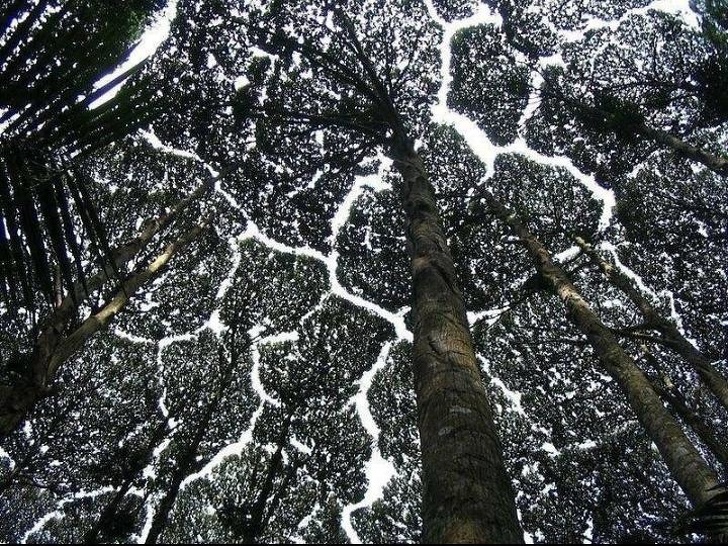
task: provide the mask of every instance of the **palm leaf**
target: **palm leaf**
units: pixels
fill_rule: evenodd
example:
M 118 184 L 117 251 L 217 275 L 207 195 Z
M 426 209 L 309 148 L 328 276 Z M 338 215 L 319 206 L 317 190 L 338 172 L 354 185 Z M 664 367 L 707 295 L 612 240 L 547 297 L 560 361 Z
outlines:
M 0 288 L 2 295 L 3 301 L 15 300 L 17 296 L 14 290 L 14 279 L 12 263 L 12 258 L 9 237 L 5 228 L 5 224 L 2 212 L 0 209 Z
M 31 259 L 36 277 L 40 285 L 42 292 L 52 300 L 54 292 L 50 266 L 47 257 L 47 252 L 44 242 L 43 233 L 30 189 L 31 184 L 35 182 L 29 170 L 15 158 L 10 164 L 11 168 L 11 178 L 14 183 L 16 202 L 18 207 L 20 224 Z
M 26 306 L 31 307 L 32 303 L 32 295 L 28 281 L 26 266 L 26 259 L 23 242 L 20 236 L 20 231 L 16 216 L 17 212 L 17 207 L 10 191 L 10 177 L 8 169 L 7 161 L 2 161 L 2 168 L 0 174 L 0 200 L 2 203 L 9 234 L 13 268 L 16 273 L 21 285 Z
M 70 209 L 70 205 L 68 201 L 60 175 L 51 178 L 54 189 L 61 216 L 66 241 L 68 248 L 72 254 L 77 273 L 78 278 L 83 288 L 85 294 L 88 290 L 81 257 L 81 252 L 76 237 L 76 231 Z M 74 290 L 71 294 L 75 294 Z
M 77 208 L 81 214 L 83 224 L 95 246 L 102 264 L 108 265 L 116 278 L 120 279 L 121 277 L 114 261 L 105 228 L 99 218 L 93 200 L 87 190 L 84 176 L 79 169 L 72 168 L 70 177 L 69 175 L 66 180 Z
M 713 487 L 708 491 L 719 490 L 719 492 L 703 505 L 689 514 L 687 518 L 687 523 L 680 527 L 680 531 L 686 533 L 697 533 L 708 537 L 721 543 L 728 539 L 728 481 Z
M 61 277 L 70 294 L 74 298 L 72 265 L 68 255 L 68 248 L 64 235 L 63 223 L 60 216 L 58 204 L 56 200 L 51 181 L 49 180 L 43 186 L 38 188 L 37 194 L 37 198 L 40 205 L 40 210 L 44 220 L 49 239 L 59 265 Z

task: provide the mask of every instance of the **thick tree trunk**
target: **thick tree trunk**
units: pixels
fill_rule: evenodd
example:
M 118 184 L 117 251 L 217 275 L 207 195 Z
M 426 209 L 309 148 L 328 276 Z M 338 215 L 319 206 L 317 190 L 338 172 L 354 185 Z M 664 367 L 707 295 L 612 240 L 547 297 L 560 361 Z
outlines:
M 391 156 L 403 179 L 403 198 L 407 221 L 407 239 L 410 247 L 413 290 L 414 347 L 413 360 L 423 467 L 423 542 L 430 543 L 523 543 L 523 535 L 517 516 L 512 487 L 503 462 L 501 448 L 471 340 L 463 299 L 457 284 L 453 265 L 423 162 L 410 143 L 401 143 L 392 149 Z
M 656 330 L 663 336 L 664 344 L 684 359 L 695 371 L 704 383 L 716 397 L 724 408 L 728 411 L 728 380 L 712 365 L 712 361 L 689 342 L 673 322 L 661 315 L 652 305 L 632 284 L 629 278 L 609 263 L 600 257 L 593 247 L 581 238 L 577 237 L 576 242 L 594 264 L 598 266 L 605 276 L 613 285 L 621 290 L 639 309 L 643 316 L 646 327 Z
M 560 267 L 554 263 L 547 249 L 512 212 L 508 210 L 488 192 L 484 190 L 483 194 L 492 212 L 512 229 L 533 259 L 537 271 L 543 279 L 547 287 L 557 295 L 565 305 L 569 319 L 587 338 L 605 369 L 621 388 L 637 418 L 659 450 L 672 475 L 695 507 L 701 506 L 717 493 L 708 490 L 718 484 L 718 477 L 686 435 L 676 420 L 665 407 L 648 379 L 632 359 L 621 347 L 609 328 L 604 325 Z

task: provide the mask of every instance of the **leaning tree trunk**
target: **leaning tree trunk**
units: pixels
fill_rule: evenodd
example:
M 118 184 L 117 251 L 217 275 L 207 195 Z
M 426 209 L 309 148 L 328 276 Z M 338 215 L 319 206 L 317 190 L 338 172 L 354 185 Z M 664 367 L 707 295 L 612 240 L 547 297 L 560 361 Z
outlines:
M 483 194 L 491 211 L 512 229 L 533 259 L 537 271 L 550 291 L 557 295 L 565 305 L 568 318 L 587 338 L 605 369 L 621 388 L 637 418 L 659 450 L 671 474 L 695 507 L 701 507 L 718 492 L 709 490 L 719 483 L 718 477 L 686 435 L 676 420 L 664 405 L 648 379 L 630 356 L 623 350 L 610 330 L 604 325 L 560 267 L 554 263 L 547 249 L 513 213 L 507 209 L 488 192 L 483 190 Z
M 193 473 L 199 471 L 209 460 L 199 456 L 200 447 L 209 431 L 210 424 L 214 416 L 219 410 L 220 404 L 233 376 L 237 362 L 236 354 L 232 354 L 224 370 L 218 375 L 216 388 L 210 400 L 203 392 L 197 400 L 208 403 L 199 420 L 195 425 L 193 436 L 187 444 L 183 446 L 183 454 L 176 466 L 168 489 L 156 509 L 145 544 L 156 544 L 169 523 L 169 517 L 180 493 L 184 479 Z
M 728 176 L 728 158 L 711 153 L 699 147 L 690 144 L 663 130 L 650 127 L 642 121 L 636 121 L 626 126 L 622 125 L 618 128 L 623 131 L 627 131 L 634 135 L 639 135 L 658 144 L 680 156 L 683 156 L 693 161 L 698 162 L 717 174 L 723 176 Z M 582 102 L 560 94 L 553 94 L 556 98 L 572 108 L 581 116 L 589 119 L 607 121 L 613 116 L 614 112 L 586 104 Z
M 665 131 L 652 128 L 643 123 L 636 125 L 636 132 L 670 149 L 674 152 L 687 158 L 700 163 L 717 174 L 723 176 L 728 176 L 728 159 L 708 152 L 700 148 L 687 143 Z
M 84 535 L 83 544 L 100 544 L 100 538 L 109 538 L 103 536 L 106 530 L 112 527 L 119 515 L 119 510 L 123 501 L 136 482 L 142 477 L 144 469 L 148 466 L 158 445 L 169 431 L 168 422 L 164 419 L 157 426 L 145 445 L 142 457 L 134 458 L 124 471 L 124 480 L 112 498 L 101 511 L 95 523 Z M 129 462 L 123 462 L 126 466 Z M 118 537 L 125 539 L 129 537 Z
M 683 396 L 673 384 L 663 385 L 653 381 L 653 386 L 655 390 L 669 405 L 681 419 L 685 423 L 691 428 L 701 441 L 714 456 L 724 469 L 724 473 L 728 468 L 728 445 L 723 438 L 719 438 L 716 433 L 694 409 L 688 406 L 687 402 Z
M 505 468 L 491 410 L 475 355 L 462 295 L 457 283 L 453 263 L 441 225 L 433 194 L 423 162 L 409 141 L 403 138 L 391 149 L 391 156 L 403 179 L 403 199 L 407 222 L 407 238 L 410 250 L 413 288 L 413 361 L 422 456 L 423 508 L 423 541 L 427 543 L 523 543 L 523 534 L 517 517 L 512 486 Z
M 95 334 L 106 327 L 117 313 L 121 311 L 141 288 L 160 275 L 173 257 L 194 241 L 207 227 L 198 224 L 177 240 L 171 243 L 145 268 L 129 277 L 121 286 L 116 295 L 94 314 L 90 316 L 77 328 L 66 337 L 52 327 L 39 338 L 29 363 L 28 375 L 16 384 L 10 385 L 0 385 L 0 439 L 9 435 L 24 421 L 27 415 L 39 400 L 52 394 L 52 385 L 57 372 L 61 365 L 80 349 Z
M 595 249 L 582 238 L 577 237 L 576 241 L 582 250 L 612 284 L 623 292 L 638 308 L 642 314 L 647 328 L 657 330 L 663 337 L 664 344 L 684 359 L 695 371 L 703 382 L 716 397 L 722 406 L 728 411 L 728 381 L 713 365 L 711 360 L 686 339 L 674 323 L 660 314 L 655 308 L 632 284 L 629 278 L 611 264 L 599 256 Z
M 36 402 L 51 393 L 51 385 L 59 367 L 93 335 L 108 324 L 116 313 L 125 307 L 131 297 L 145 284 L 160 274 L 174 256 L 180 252 L 204 231 L 205 227 L 200 225 L 196 226 L 167 247 L 148 267 L 129 276 L 122 284 L 118 293 L 99 310 L 92 315 L 70 334 L 66 334 L 69 324 L 82 304 L 94 292 L 113 279 L 112 270 L 120 270 L 146 249 L 153 238 L 178 220 L 183 213 L 213 187 L 215 182 L 228 174 L 233 168 L 228 167 L 216 177 L 209 179 L 175 206 L 173 210 L 158 218 L 150 219 L 146 227 L 137 236 L 110 252 L 113 263 L 104 265 L 99 272 L 87 279 L 78 281 L 70 288 L 70 292 L 53 311 L 39 326 L 40 331 L 24 377 L 14 385 L 0 385 L 0 439 L 10 434 L 25 418 Z

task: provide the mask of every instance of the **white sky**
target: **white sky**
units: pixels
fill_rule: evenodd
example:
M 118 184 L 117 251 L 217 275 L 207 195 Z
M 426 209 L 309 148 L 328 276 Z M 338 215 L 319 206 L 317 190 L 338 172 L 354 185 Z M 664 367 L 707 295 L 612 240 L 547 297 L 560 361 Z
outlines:
M 152 55 L 168 36 L 171 22 L 176 15 L 177 7 L 177 0 L 169 0 L 167 6 L 157 15 L 144 32 L 138 44 L 132 51 L 127 59 L 113 71 L 99 80 L 94 86 L 94 90 L 99 88 L 120 74 Z M 89 109 L 94 109 L 112 98 L 116 95 L 125 82 L 120 83 L 99 97 L 89 105 Z

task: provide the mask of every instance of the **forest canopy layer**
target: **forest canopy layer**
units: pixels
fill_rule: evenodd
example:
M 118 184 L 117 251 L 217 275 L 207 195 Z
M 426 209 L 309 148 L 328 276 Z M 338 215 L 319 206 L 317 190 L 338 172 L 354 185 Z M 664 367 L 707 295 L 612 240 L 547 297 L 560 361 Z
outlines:
M 728 541 L 728 4 L 723 0 L 295 0 L 260 2 L 248 0 L 7 0 L 0 11 L 0 540 L 7 543 L 688 543 Z

